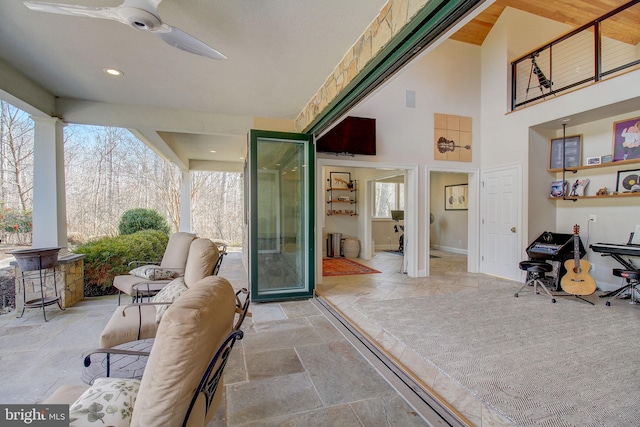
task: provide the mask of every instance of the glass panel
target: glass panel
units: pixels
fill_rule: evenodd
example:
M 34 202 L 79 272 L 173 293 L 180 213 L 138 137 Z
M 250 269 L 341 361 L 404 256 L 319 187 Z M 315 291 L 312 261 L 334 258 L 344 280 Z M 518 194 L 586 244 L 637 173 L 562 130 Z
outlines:
M 308 248 L 307 236 L 305 232 L 305 195 L 306 189 L 305 142 L 264 138 L 258 137 L 257 142 L 256 166 L 257 170 L 257 235 L 258 242 L 257 269 L 258 294 L 262 295 L 275 293 L 282 294 L 299 292 L 307 288 L 305 255 Z

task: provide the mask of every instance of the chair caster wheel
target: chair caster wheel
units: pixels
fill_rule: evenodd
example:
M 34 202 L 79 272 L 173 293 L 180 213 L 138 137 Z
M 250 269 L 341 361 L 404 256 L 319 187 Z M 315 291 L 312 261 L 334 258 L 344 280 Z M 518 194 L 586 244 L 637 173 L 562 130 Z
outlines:
M 556 299 L 554 298 L 553 297 L 551 301 L 553 302 L 551 303 L 556 303 Z
M 517 298 L 518 297 L 518 293 L 515 293 L 514 296 L 515 297 Z
M 607 306 L 610 306 L 611 305 L 610 301 L 608 301 L 604 304 Z

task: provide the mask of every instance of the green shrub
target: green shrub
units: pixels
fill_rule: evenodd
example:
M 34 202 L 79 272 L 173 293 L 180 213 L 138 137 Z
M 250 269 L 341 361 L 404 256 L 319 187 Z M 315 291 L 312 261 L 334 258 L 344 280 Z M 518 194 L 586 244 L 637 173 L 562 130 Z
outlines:
M 166 219 L 156 211 L 152 209 L 136 208 L 125 212 L 122 216 L 119 225 L 119 231 L 121 235 L 126 235 L 135 233 L 144 230 L 157 230 L 163 232 L 168 235 L 170 231 L 169 225 Z
M 164 232 L 153 230 L 144 230 L 137 233 L 104 238 L 81 245 L 73 253 L 84 254 L 84 280 L 85 290 L 89 286 L 102 288 L 105 294 L 111 293 L 108 288 L 112 286 L 114 277 L 121 274 L 125 274 L 132 268 L 127 265 L 132 261 L 143 261 L 156 262 L 162 259 L 168 240 L 168 235 Z

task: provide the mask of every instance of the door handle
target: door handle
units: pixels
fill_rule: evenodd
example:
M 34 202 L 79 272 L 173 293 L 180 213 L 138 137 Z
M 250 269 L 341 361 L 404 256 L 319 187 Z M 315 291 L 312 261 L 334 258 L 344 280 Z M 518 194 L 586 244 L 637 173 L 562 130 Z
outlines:
M 517 229 L 516 231 L 516 227 L 511 227 L 511 231 L 512 233 L 516 233 Z

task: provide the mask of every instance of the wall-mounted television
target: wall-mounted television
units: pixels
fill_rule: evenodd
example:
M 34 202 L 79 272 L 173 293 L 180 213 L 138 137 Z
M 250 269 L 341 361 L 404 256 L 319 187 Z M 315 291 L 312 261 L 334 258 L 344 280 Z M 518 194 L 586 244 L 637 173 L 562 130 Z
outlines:
M 321 137 L 316 140 L 316 151 L 320 152 L 340 154 L 361 155 L 376 155 L 376 120 L 371 118 L 354 117 L 349 116 Z

